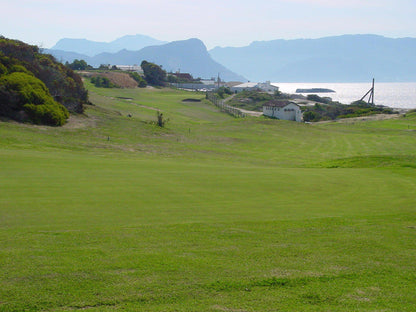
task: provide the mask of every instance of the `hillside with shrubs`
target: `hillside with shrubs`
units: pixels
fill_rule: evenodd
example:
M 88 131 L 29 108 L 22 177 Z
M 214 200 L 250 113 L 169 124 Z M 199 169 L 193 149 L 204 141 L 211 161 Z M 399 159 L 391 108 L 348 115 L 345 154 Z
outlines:
M 81 77 L 71 69 L 60 63 L 51 55 L 43 54 L 37 46 L 29 45 L 20 41 L 8 39 L 0 36 L 0 116 L 23 122 L 56 126 L 64 125 L 69 117 L 69 113 L 82 113 L 84 109 L 83 105 L 88 103 L 88 94 L 82 83 Z

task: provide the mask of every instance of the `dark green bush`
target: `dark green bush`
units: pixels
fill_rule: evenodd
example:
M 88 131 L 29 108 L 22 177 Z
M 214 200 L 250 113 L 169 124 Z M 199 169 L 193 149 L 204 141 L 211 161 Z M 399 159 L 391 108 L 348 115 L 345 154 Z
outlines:
M 7 67 L 0 63 L 0 76 L 1 76 L 8 73 Z
M 9 73 L 18 72 L 26 73 L 27 74 L 33 76 L 33 73 L 32 73 L 23 66 L 21 65 L 12 65 L 10 68 Z
M 38 47 L 29 45 L 19 41 L 5 38 L 0 35 L 0 63 L 5 66 L 9 74 L 15 71 L 22 72 L 31 73 L 43 82 L 49 90 L 50 94 L 53 94 L 55 100 L 64 105 L 68 110 L 78 113 L 83 113 L 83 104 L 88 103 L 88 95 L 87 91 L 84 87 L 80 76 L 75 73 L 64 65 L 56 61 L 54 57 L 50 55 L 40 53 Z M 6 73 L 1 74 L 4 68 L 0 69 L 0 77 Z M 2 95 L 7 97 L 3 91 Z
M 129 75 L 138 83 L 138 87 L 143 88 L 145 88 L 147 86 L 147 82 L 136 72 L 129 73 Z
M 313 122 L 318 121 L 320 120 L 320 116 L 316 113 L 312 111 L 308 111 L 304 113 L 303 114 L 303 118 L 305 122 Z
M 93 76 L 95 77 L 91 77 L 91 81 L 96 87 L 107 88 L 112 88 L 117 87 L 115 84 L 111 83 L 111 82 L 108 78 L 99 76 Z
M 332 102 L 332 99 L 327 97 L 321 97 L 315 94 L 309 94 L 308 96 L 307 94 L 307 99 L 311 101 L 313 101 L 321 103 L 328 104 Z

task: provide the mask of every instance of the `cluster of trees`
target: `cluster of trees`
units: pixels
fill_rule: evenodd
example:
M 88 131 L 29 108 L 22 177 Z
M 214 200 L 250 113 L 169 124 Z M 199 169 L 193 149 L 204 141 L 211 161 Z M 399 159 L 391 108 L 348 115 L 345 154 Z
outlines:
M 83 104 L 88 103 L 88 94 L 83 85 L 81 78 L 70 69 L 55 60 L 53 56 L 40 53 L 39 48 L 19 41 L 0 37 L 0 115 L 20 121 L 30 121 L 34 123 L 58 126 L 64 124 L 69 116 L 68 111 L 79 113 L 83 112 Z
M 89 66 L 85 60 L 80 60 L 76 59 L 71 63 L 66 62 L 65 65 L 66 66 L 71 69 L 74 70 L 89 70 L 94 68 L 90 65 Z
M 141 67 L 143 71 L 146 82 L 151 85 L 158 86 L 165 86 L 167 81 L 167 75 L 166 71 L 163 70 L 162 67 L 157 65 L 153 63 L 148 62 L 144 60 L 141 64 Z

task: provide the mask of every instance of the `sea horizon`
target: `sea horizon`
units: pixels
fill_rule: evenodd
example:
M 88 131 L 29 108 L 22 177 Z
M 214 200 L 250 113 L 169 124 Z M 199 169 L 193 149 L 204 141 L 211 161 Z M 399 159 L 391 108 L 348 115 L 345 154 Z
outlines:
M 365 83 L 361 82 L 347 83 L 335 83 L 299 82 L 289 83 L 285 82 L 272 82 L 272 85 L 278 86 L 280 91 L 284 93 L 296 93 L 296 89 L 324 88 L 333 90 L 336 92 L 326 93 L 315 93 L 322 97 L 330 97 L 333 101 L 337 101 L 344 104 L 349 104 L 362 98 L 372 87 L 372 82 Z M 416 109 L 416 82 L 377 82 L 376 80 L 374 90 L 374 104 L 386 106 L 393 108 L 412 109 Z M 300 94 L 306 95 L 309 93 L 297 93 Z M 368 96 L 364 99 L 367 100 Z

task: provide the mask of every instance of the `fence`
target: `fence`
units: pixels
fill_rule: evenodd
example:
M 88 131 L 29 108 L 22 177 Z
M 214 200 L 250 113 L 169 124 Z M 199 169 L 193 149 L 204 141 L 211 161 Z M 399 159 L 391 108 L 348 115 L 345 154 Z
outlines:
M 246 117 L 246 114 L 242 112 L 238 109 L 229 105 L 225 104 L 225 100 L 221 99 L 215 94 L 212 92 L 207 92 L 207 96 L 208 100 L 209 100 L 222 111 L 227 113 L 235 117 L 239 118 Z

